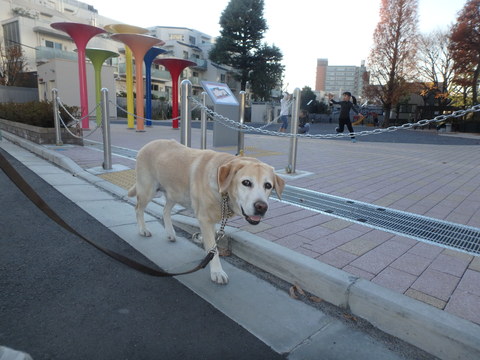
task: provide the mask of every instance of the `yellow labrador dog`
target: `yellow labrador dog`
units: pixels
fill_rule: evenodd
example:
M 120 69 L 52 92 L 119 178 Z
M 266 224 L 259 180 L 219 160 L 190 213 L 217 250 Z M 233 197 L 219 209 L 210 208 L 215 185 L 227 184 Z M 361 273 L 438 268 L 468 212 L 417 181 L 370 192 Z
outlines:
M 171 242 L 176 240 L 171 218 L 171 209 L 177 204 L 193 209 L 200 226 L 204 247 L 208 251 L 215 247 L 215 226 L 222 218 L 222 195 L 228 194 L 228 206 L 231 213 L 225 216 L 241 215 L 251 224 L 258 225 L 268 208 L 267 200 L 273 188 L 280 197 L 285 185 L 284 180 L 276 175 L 272 167 L 254 158 L 246 157 L 239 157 L 226 153 L 188 148 L 173 140 L 155 140 L 145 145 L 138 153 L 136 167 L 136 183 L 128 192 L 129 197 L 137 196 L 136 215 L 140 235 L 145 236 L 152 236 L 146 227 L 144 219 L 144 210 L 158 190 L 164 191 L 166 201 L 163 216 L 165 229 Z M 217 252 L 210 263 L 211 278 L 215 283 L 224 284 L 228 283 L 228 277 L 222 268 Z

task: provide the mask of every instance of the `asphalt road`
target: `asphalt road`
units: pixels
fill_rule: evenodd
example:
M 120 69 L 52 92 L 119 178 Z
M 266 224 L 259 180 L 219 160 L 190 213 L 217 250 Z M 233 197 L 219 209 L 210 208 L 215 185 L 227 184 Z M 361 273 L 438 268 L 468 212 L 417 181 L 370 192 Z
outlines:
M 0 171 L 0 340 L 0 344 L 30 353 L 34 360 L 49 359 L 136 359 L 279 359 L 283 358 L 258 339 L 172 278 L 156 278 L 141 274 L 116 262 L 53 222 L 23 195 L 4 173 Z M 100 241 L 102 245 L 148 264 L 146 260 L 105 227 L 4 151 L 0 150 L 22 175 L 51 206 L 70 224 L 88 238 Z

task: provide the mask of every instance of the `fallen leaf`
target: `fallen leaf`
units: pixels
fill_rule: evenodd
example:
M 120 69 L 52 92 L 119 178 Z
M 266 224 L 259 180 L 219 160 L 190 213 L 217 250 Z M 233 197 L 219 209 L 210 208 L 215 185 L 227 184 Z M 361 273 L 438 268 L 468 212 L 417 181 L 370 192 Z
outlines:
M 302 295 L 305 296 L 306 296 L 306 295 L 302 288 L 297 284 L 294 285 L 294 286 L 297 292 Z
M 298 299 L 298 297 L 295 293 L 295 285 L 293 286 L 291 286 L 289 290 L 290 297 L 295 298 L 293 299 Z
M 315 296 L 311 296 L 310 295 L 309 300 L 313 302 L 319 303 L 323 301 L 324 300 L 320 298 Z
M 357 318 L 354 316 L 353 315 L 344 313 L 343 315 L 345 319 L 355 321 L 353 322 L 357 322 Z

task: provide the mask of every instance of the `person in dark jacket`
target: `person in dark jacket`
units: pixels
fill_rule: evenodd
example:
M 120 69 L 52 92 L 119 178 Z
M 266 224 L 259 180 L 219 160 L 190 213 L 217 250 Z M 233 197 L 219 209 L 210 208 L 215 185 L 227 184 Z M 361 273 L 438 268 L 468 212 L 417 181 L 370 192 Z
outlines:
M 345 125 L 346 125 L 350 133 L 354 133 L 353 127 L 351 123 L 350 116 L 350 111 L 353 110 L 357 114 L 359 114 L 359 111 L 356 105 L 357 104 L 356 99 L 350 92 L 345 92 L 341 95 L 343 95 L 343 101 L 336 101 L 330 97 L 330 105 L 336 104 L 340 105 L 339 125 L 336 129 L 337 133 L 343 133 Z M 355 136 L 351 136 L 352 142 L 356 142 Z
M 301 110 L 300 113 L 298 125 L 298 133 L 300 134 L 304 134 L 309 132 L 310 126 L 308 114 L 309 113 L 305 110 Z

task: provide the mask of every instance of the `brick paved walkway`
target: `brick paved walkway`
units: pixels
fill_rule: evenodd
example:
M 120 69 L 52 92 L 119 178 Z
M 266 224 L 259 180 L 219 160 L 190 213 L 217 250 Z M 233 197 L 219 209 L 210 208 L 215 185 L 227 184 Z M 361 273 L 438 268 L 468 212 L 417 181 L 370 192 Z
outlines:
M 325 140 L 303 139 L 298 140 L 297 173 L 305 172 L 305 176 L 286 176 L 287 184 L 316 191 L 479 228 L 480 224 L 480 136 L 471 135 L 471 142 L 449 144 L 448 139 L 456 134 L 438 134 L 427 131 L 402 130 L 401 134 L 385 136 L 385 143 L 377 134 L 374 142 L 362 136 L 355 144 L 346 139 Z M 253 226 L 238 218 L 231 220 L 228 225 L 238 227 L 328 264 L 476 323 L 480 323 L 480 257 L 394 234 L 273 200 L 267 216 L 259 226 Z M 245 136 L 246 155 L 257 157 L 281 171 L 288 165 L 290 139 L 254 134 Z M 112 124 L 111 140 L 113 145 L 136 150 L 153 139 L 166 138 L 180 139 L 180 132 L 167 126 L 155 126 L 143 132 L 128 130 L 124 124 Z M 90 147 L 67 146 L 57 149 L 84 168 L 99 167 L 103 161 L 103 153 Z M 134 161 L 123 157 L 113 156 L 113 163 L 134 168 Z M 200 131 L 192 128 L 192 147 L 200 148 Z M 429 137 L 427 142 L 410 143 L 412 135 Z M 98 131 L 85 138 L 100 141 L 102 134 Z M 236 147 L 215 148 L 235 154 Z M 334 124 L 318 124 L 333 132 Z M 212 133 L 208 131 L 208 147 L 212 148 Z

